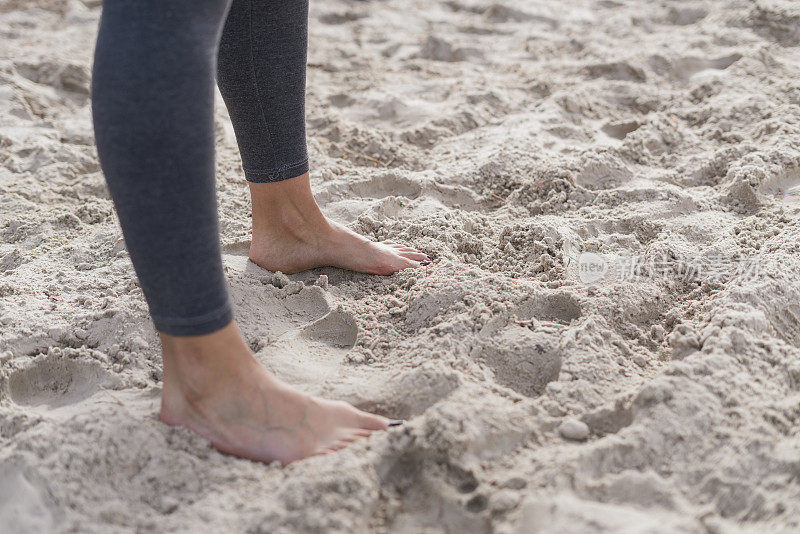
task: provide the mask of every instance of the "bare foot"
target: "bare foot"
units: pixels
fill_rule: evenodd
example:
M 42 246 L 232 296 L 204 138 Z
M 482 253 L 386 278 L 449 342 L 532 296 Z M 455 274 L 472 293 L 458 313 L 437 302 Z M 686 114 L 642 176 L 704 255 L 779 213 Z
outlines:
M 326 218 L 317 205 L 312 195 L 308 174 L 280 182 L 261 184 L 250 184 L 253 207 L 253 237 L 250 249 L 250 260 L 268 270 L 292 273 L 320 266 L 333 266 L 369 274 L 388 275 L 404 269 L 413 268 L 431 260 L 428 256 L 410 247 L 388 241 L 379 243 L 368 240 L 345 227 Z
M 386 430 L 391 422 L 386 418 L 361 411 L 342 401 L 331 401 L 303 394 L 268 373 L 247 348 L 234 322 L 219 331 L 205 336 L 187 337 L 161 336 L 164 353 L 164 372 L 160 420 L 168 424 L 186 427 L 210 440 L 213 446 L 222 452 L 262 462 L 280 461 L 285 464 L 310 456 L 333 452 L 360 438 L 368 436 L 375 431 Z

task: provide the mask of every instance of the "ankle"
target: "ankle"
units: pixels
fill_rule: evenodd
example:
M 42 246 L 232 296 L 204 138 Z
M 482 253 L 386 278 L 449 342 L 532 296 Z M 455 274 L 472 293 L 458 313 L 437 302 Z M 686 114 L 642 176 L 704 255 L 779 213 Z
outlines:
M 163 380 L 165 390 L 176 390 L 185 395 L 204 395 L 210 392 L 224 380 L 229 378 L 236 380 L 238 375 L 246 374 L 257 363 L 252 355 L 235 323 L 231 324 L 218 331 L 211 334 L 199 336 L 175 337 L 161 334 L 164 373 Z
M 274 206 L 268 211 L 257 212 L 254 207 L 252 224 L 253 236 L 291 236 L 297 238 L 304 238 L 323 231 L 330 224 L 316 205 L 305 210 L 300 210 L 297 206 L 291 205 Z
M 325 226 L 327 221 L 318 206 L 311 191 L 309 177 L 307 173 L 301 176 L 279 182 L 258 184 L 254 183 L 249 184 L 252 202 L 252 216 L 254 236 L 265 235 L 285 234 L 289 232 L 301 231 Z

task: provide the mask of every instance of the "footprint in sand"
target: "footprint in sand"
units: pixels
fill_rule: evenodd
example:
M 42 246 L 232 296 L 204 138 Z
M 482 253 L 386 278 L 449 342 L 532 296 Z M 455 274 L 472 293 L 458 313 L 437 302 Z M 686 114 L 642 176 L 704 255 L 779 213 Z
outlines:
M 269 369 L 281 378 L 314 394 L 328 378 L 339 376 L 348 351 L 355 346 L 358 335 L 357 322 L 352 314 L 334 305 L 328 292 L 318 285 L 308 285 L 301 281 L 309 273 L 287 276 L 281 273 L 272 273 L 253 264 L 243 255 L 223 254 L 223 262 L 228 271 L 232 299 L 235 303 L 239 325 L 258 359 Z M 233 251 L 238 246 L 232 245 L 225 251 Z
M 98 361 L 74 359 L 53 355 L 36 358 L 33 363 L 26 367 L 12 372 L 8 378 L 7 386 L 10 399 L 18 405 L 33 406 L 44 406 L 51 409 L 77 403 L 94 395 L 97 391 L 113 382 L 113 376 Z
M 486 342 L 473 348 L 471 356 L 493 370 L 495 381 L 525 396 L 534 397 L 541 394 L 549 382 L 557 380 L 562 365 L 562 356 L 557 334 L 551 331 L 532 331 L 525 327 L 516 325 L 509 325 Z
M 333 310 L 326 315 L 310 324 L 302 329 L 300 336 L 312 342 L 322 343 L 337 348 L 348 349 L 353 347 L 357 341 L 358 329 L 356 322 L 352 314 L 339 310 Z
M 376 374 L 374 370 L 369 372 L 369 376 L 359 376 L 360 373 L 355 373 L 337 385 L 337 389 L 352 403 L 363 410 L 408 420 L 422 414 L 431 407 L 447 397 L 459 387 L 460 380 L 457 374 L 438 363 L 429 363 L 399 374 Z M 357 392 L 354 396 L 353 391 Z
M 366 180 L 350 183 L 331 190 L 332 197 L 347 199 L 351 199 L 353 194 L 366 199 L 382 199 L 390 197 L 404 197 L 412 200 L 421 198 L 425 201 L 433 200 L 448 208 L 454 207 L 469 211 L 480 211 L 486 209 L 485 204 L 474 191 L 466 187 L 441 184 L 430 177 L 420 174 L 406 176 L 393 172 L 373 176 Z

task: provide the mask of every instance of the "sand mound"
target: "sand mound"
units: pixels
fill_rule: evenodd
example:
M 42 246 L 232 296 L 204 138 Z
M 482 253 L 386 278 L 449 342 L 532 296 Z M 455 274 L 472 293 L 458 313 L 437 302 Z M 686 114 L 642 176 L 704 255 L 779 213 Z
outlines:
M 650 2 L 645 0 L 345 1 L 312 2 L 308 110 L 313 182 L 319 201 L 332 216 L 373 238 L 408 242 L 436 257 L 427 268 L 381 279 L 327 268 L 288 277 L 247 263 L 248 200 L 225 108 L 218 107 L 218 183 L 224 259 L 240 325 L 260 361 L 283 378 L 309 391 L 343 399 L 410 423 L 332 456 L 315 458 L 283 469 L 222 456 L 194 434 L 156 422 L 161 366 L 157 343 L 104 186 L 93 147 L 88 86 L 99 1 L 5 2 L 0 9 L 0 520 L 9 532 L 51 531 L 442 532 L 784 532 L 800 530 L 800 321 L 800 37 L 796 2 L 781 0 Z

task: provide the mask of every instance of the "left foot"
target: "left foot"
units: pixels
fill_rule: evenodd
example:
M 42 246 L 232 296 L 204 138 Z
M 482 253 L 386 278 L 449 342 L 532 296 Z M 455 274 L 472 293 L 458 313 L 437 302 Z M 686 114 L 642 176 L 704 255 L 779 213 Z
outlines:
M 410 247 L 388 241 L 379 243 L 368 240 L 345 227 L 326 218 L 317 205 L 311 191 L 308 173 L 298 177 L 280 182 L 250 185 L 253 207 L 253 237 L 250 248 L 250 260 L 266 269 L 289 274 L 317 267 L 330 266 L 376 275 L 388 275 L 404 269 L 419 267 L 424 262 L 431 261 L 428 256 Z
M 307 395 L 280 381 L 259 364 L 244 341 L 235 323 L 231 323 L 222 329 L 207 335 L 177 337 L 161 334 L 164 368 L 160 420 L 166 424 L 185 427 L 206 438 L 221 452 L 267 463 L 277 460 L 285 464 L 311 456 L 334 452 L 377 431 L 386 430 L 400 421 L 393 422 L 381 416 L 364 412 L 342 401 L 332 401 Z

